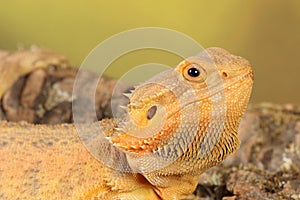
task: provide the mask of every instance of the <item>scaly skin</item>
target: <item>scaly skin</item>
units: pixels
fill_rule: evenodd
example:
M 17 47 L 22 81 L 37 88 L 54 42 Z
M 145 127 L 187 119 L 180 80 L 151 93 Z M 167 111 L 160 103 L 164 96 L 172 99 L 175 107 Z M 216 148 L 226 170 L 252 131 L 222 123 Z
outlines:
M 6 199 L 145 199 L 157 200 L 162 199 L 183 199 L 194 191 L 201 173 L 211 167 L 218 164 L 239 147 L 239 141 L 237 134 L 238 126 L 247 106 L 253 83 L 253 76 L 250 64 L 245 59 L 235 56 L 220 48 L 209 48 L 204 52 L 179 64 L 174 70 L 165 72 L 136 88 L 129 98 L 128 115 L 121 119 L 116 120 L 112 119 L 102 120 L 100 124 L 108 146 L 101 147 L 99 137 L 87 143 L 88 151 L 81 142 L 73 125 L 59 125 L 55 126 L 22 124 L 4 122 L 0 122 L 0 197 Z M 104 151 L 108 151 L 111 155 L 111 168 L 96 160 L 89 152 L 102 161 Z M 190 68 L 196 68 L 201 74 L 192 76 L 188 72 Z M 212 63 L 206 55 L 207 52 L 216 64 L 217 72 L 210 67 Z M 85 132 L 93 132 L 91 125 Z

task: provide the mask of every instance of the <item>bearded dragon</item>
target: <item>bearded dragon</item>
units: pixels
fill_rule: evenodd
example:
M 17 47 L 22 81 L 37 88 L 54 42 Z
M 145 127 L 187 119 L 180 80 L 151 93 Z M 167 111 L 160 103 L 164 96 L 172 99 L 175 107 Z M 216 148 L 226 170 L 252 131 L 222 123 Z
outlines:
M 120 119 L 102 119 L 98 124 L 101 128 L 101 132 L 98 137 L 88 141 L 85 147 L 74 125 L 65 124 L 52 126 L 46 125 L 35 125 L 24 123 L 0 122 L 0 199 L 135 199 L 150 200 L 183 199 L 194 191 L 197 185 L 200 174 L 207 169 L 218 164 L 239 147 L 238 128 L 241 119 L 246 109 L 252 88 L 253 80 L 253 75 L 250 63 L 241 57 L 233 55 L 220 48 L 209 48 L 195 56 L 184 60 L 174 69 L 168 70 L 136 87 L 132 94 L 128 95 L 130 102 L 127 107 L 127 115 Z M 87 126 L 85 132 L 95 132 L 92 126 Z M 110 154 L 109 163 L 104 159 Z

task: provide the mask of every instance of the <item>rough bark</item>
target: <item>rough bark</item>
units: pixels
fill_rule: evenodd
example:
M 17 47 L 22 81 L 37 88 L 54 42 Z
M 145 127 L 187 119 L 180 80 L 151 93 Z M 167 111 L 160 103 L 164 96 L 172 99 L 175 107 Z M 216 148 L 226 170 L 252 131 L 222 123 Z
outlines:
M 6 72 L 7 67 L 15 70 L 15 74 L 11 78 L 16 79 L 10 87 L 5 90 L 1 98 L 0 109 L 0 119 L 11 121 L 26 121 L 32 123 L 44 123 L 48 124 L 67 123 L 72 123 L 72 95 L 73 87 L 77 72 L 77 69 L 71 66 L 67 60 L 64 60 L 64 67 L 60 66 L 60 62 L 54 66 L 51 62 L 57 58 L 63 57 L 59 54 L 49 53 L 49 50 L 38 49 L 38 51 L 22 51 L 10 54 L 8 53 L 4 54 L 5 51 L 1 51 L 3 56 L 1 58 L 5 60 L 0 63 L 0 72 Z M 95 105 L 96 115 L 98 120 L 112 116 L 111 107 L 111 98 L 113 90 L 117 81 L 103 76 L 99 81 L 95 96 Z M 84 93 L 92 86 L 93 81 L 98 81 L 98 77 L 94 73 L 83 72 L 86 80 L 82 89 L 82 95 L 75 100 L 86 104 L 90 104 L 93 97 L 88 96 Z M 117 102 L 126 102 L 127 98 L 121 94 L 129 90 L 130 85 L 123 84 L 123 90 L 113 95 Z M 18 68 L 26 69 L 19 73 Z M 83 121 L 87 116 L 83 114 L 82 116 Z M 21 65 L 25 60 L 27 65 Z M 39 66 L 33 66 L 37 63 L 38 59 Z M 32 57 L 35 59 L 30 59 Z M 28 73 L 23 73 L 25 71 Z M 4 78 L 9 79 L 9 77 Z

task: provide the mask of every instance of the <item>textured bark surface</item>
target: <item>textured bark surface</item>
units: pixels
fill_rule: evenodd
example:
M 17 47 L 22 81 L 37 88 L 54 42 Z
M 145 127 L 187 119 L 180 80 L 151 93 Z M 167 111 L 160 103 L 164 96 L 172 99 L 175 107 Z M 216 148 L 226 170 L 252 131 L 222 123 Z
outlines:
M 69 123 L 73 122 L 72 115 L 72 95 L 74 82 L 76 77 L 77 69 L 69 65 L 63 67 L 50 65 L 48 67 L 47 62 L 43 62 L 43 58 L 41 55 L 45 56 L 42 50 L 40 50 L 38 56 L 36 52 L 28 53 L 22 58 L 21 56 L 17 56 L 10 58 L 9 62 L 1 62 L 5 64 L 0 66 L 0 70 L 4 71 L 7 66 L 16 69 L 15 73 L 18 74 L 18 77 L 11 87 L 6 90 L 1 98 L 0 119 L 11 121 L 26 121 L 30 123 L 43 123 L 48 124 Z M 106 77 L 99 78 L 99 80 L 97 89 L 95 95 L 95 109 L 98 120 L 112 116 L 110 99 L 114 88 L 117 81 Z M 80 101 L 84 104 L 91 104 L 91 97 L 86 95 L 85 91 L 89 89 L 94 81 L 98 81 L 98 77 L 91 73 L 87 72 L 83 72 L 86 80 L 89 80 L 84 85 L 82 89 L 82 95 L 75 101 Z M 20 60 L 26 59 L 31 56 L 34 57 L 39 57 L 40 66 L 36 67 L 27 64 L 28 68 L 30 68 L 29 72 L 24 74 L 17 71 Z M 123 85 L 122 92 L 114 94 L 114 103 L 121 101 L 127 102 L 127 98 L 122 95 L 123 90 L 125 92 L 131 87 L 128 85 Z M 49 54 L 49 59 L 52 55 L 54 58 L 58 55 Z M 88 116 L 81 115 L 83 119 Z M 14 58 L 19 61 L 14 62 Z

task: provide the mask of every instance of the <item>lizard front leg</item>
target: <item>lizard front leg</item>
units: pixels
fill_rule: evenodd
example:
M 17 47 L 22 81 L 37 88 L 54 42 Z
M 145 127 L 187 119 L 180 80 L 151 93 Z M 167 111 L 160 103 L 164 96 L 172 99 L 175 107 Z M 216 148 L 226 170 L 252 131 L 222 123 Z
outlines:
M 103 185 L 87 194 L 84 199 L 99 199 L 104 200 L 102 199 L 108 200 L 112 199 L 117 200 L 162 200 L 159 196 L 153 188 L 153 187 L 143 176 L 139 174 L 127 173 L 121 173 L 116 171 L 112 169 L 106 168 L 105 172 L 106 177 Z
M 154 189 L 159 196 L 163 199 L 174 200 L 180 200 L 187 199 L 187 195 L 188 196 L 193 193 L 198 183 L 199 177 L 201 175 L 186 174 L 182 175 L 160 176 L 156 173 L 151 173 L 146 175 L 146 176 L 149 181 L 153 185 Z

